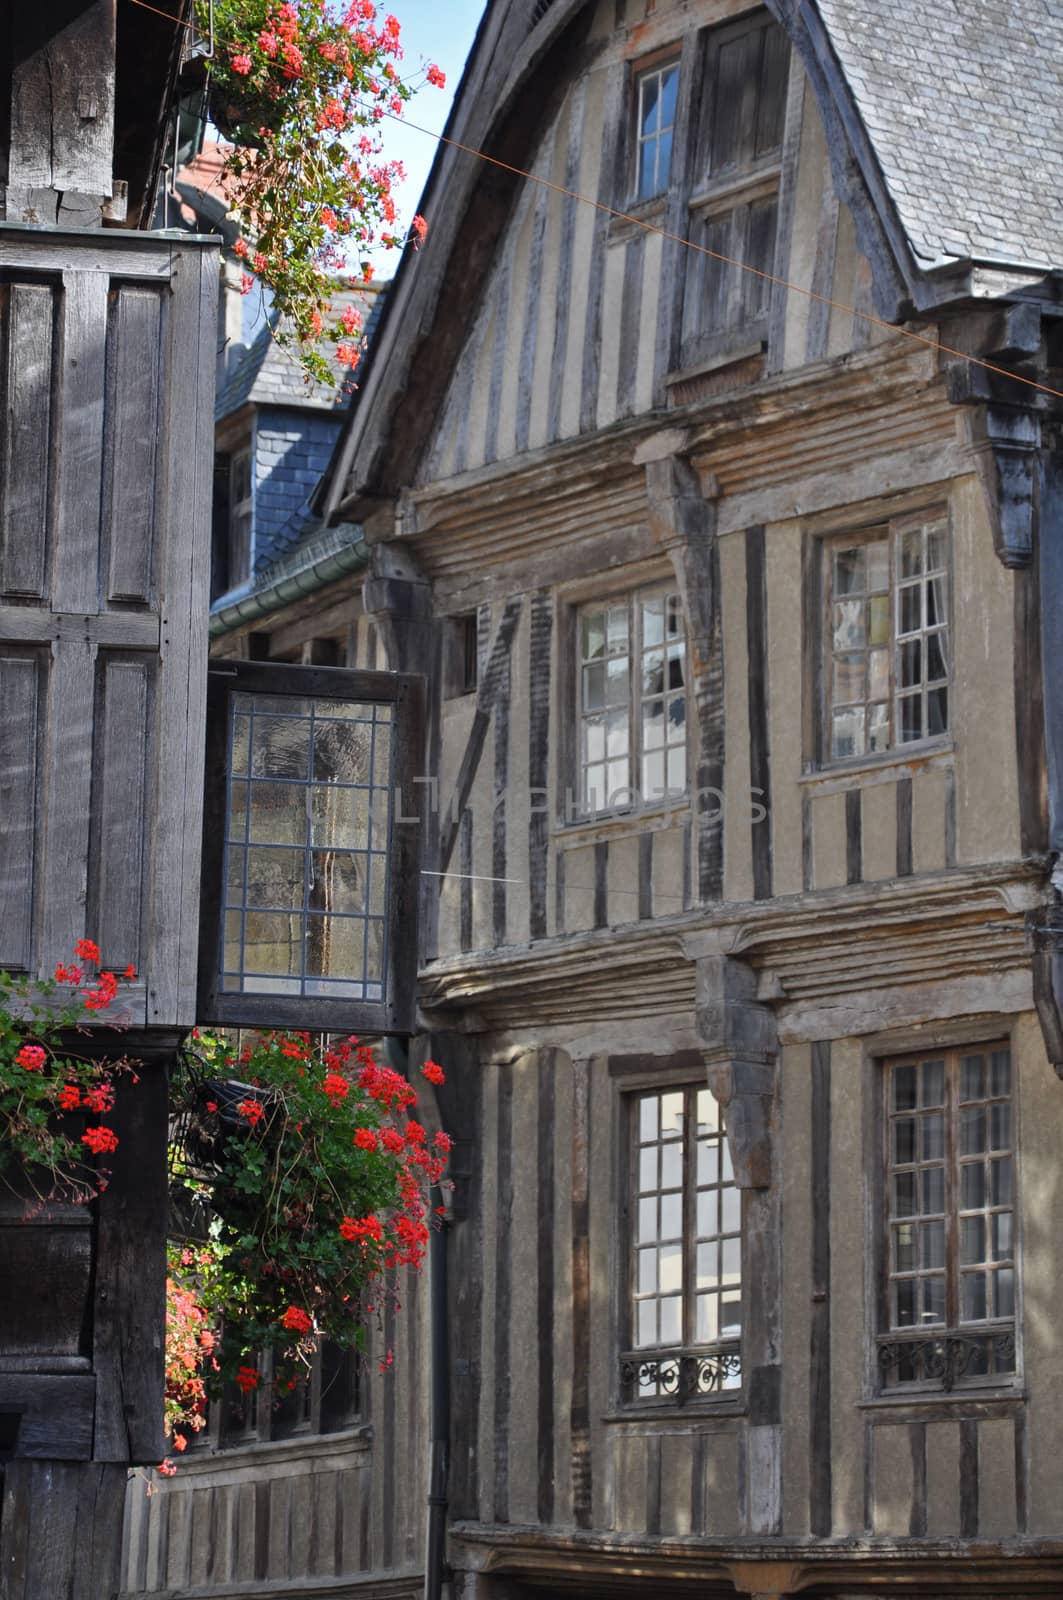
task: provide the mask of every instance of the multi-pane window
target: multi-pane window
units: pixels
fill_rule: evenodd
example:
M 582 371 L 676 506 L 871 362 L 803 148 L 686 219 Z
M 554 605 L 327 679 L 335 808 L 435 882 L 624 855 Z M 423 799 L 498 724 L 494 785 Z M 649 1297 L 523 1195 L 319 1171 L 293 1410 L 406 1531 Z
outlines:
M 229 992 L 380 1000 L 385 979 L 393 724 L 391 704 L 238 693 L 231 698 L 229 800 L 226 828 L 222 989 Z
M 735 345 L 748 346 L 766 338 L 771 289 L 769 278 L 774 266 L 790 44 L 784 29 L 763 12 L 757 19 L 712 30 L 706 39 L 699 126 L 694 148 L 689 238 L 709 253 L 687 252 L 681 356 L 684 365 L 726 352 Z
M 886 1066 L 886 1198 L 888 1235 L 884 1279 L 884 1335 L 878 1356 L 886 1385 L 923 1381 L 950 1384 L 960 1378 L 1011 1375 L 1015 1369 L 1014 1324 L 1016 1297 L 1014 1222 L 1015 1188 L 1011 1058 L 1004 1045 L 934 1053 Z
M 680 598 L 674 591 L 658 590 L 582 608 L 578 621 L 579 677 L 578 699 L 580 807 L 588 815 L 615 806 L 629 807 L 634 797 L 648 803 L 685 793 L 687 781 L 686 688 L 686 642 Z
M 704 1394 L 740 1386 L 739 1342 L 741 1331 L 741 1195 L 735 1184 L 719 1106 L 708 1089 L 689 1087 L 633 1095 L 631 1107 L 630 1347 L 621 1364 L 630 1398 L 655 1398 L 673 1393 Z
M 642 201 L 662 194 L 667 190 L 670 176 L 677 98 L 679 69 L 676 61 L 640 73 L 636 79 L 637 152 L 636 167 L 636 199 Z
M 830 761 L 861 757 L 948 733 L 949 721 L 948 525 L 945 516 L 903 520 L 863 537 L 834 539 L 825 544 L 827 604 L 824 662 L 827 708 L 825 750 Z

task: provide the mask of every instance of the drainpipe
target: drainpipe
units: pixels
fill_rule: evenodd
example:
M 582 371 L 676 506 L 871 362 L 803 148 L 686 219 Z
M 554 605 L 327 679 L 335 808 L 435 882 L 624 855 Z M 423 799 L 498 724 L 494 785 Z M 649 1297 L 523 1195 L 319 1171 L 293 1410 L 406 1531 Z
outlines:
M 1063 439 L 1060 428 L 1044 426 L 1045 443 L 1041 458 L 1039 544 L 1039 573 L 1043 694 L 1052 900 L 1043 926 L 1035 932 L 1034 994 L 1049 1057 L 1058 1075 L 1063 1078 L 1063 673 L 1059 664 L 1063 661 Z
M 435 1209 L 442 1206 L 442 1190 L 434 1185 L 431 1192 L 433 1210 L 442 1225 L 431 1228 L 429 1248 L 430 1278 L 430 1326 L 431 1410 L 429 1480 L 425 1586 L 425 1600 L 443 1600 L 446 1526 L 447 1522 L 450 1413 L 447 1306 L 447 1249 L 446 1224 Z
M 446 1220 L 439 1212 L 444 1203 L 441 1187 L 433 1185 L 429 1194 L 434 1221 L 429 1233 L 430 1407 L 429 1477 L 424 1600 L 445 1600 L 446 1571 L 445 1554 L 448 1496 L 450 1412 Z M 385 1039 L 384 1051 L 392 1067 L 406 1075 L 409 1066 L 407 1045 L 398 1039 Z

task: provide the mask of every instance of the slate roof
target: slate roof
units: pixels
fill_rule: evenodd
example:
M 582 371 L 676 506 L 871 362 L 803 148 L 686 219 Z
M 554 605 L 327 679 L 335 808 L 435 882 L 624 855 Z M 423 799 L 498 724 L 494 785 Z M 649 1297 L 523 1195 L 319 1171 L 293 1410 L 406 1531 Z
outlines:
M 915 254 L 925 264 L 952 257 L 1035 268 L 1063 267 L 1063 0 L 818 0 L 819 8 Z
M 348 372 L 333 360 L 329 360 L 338 382 L 335 387 L 305 381 L 303 371 L 293 353 L 275 341 L 268 325 L 264 326 L 226 381 L 217 396 L 215 415 L 219 421 L 233 414 L 246 404 L 293 406 L 309 406 L 334 412 L 343 411 L 349 398 L 349 391 L 341 385 Z M 386 285 L 376 288 L 337 291 L 332 300 L 334 314 L 338 317 L 349 304 L 359 307 L 365 317 L 363 337 L 370 338 L 378 320 Z M 325 347 L 330 356 L 335 347 Z

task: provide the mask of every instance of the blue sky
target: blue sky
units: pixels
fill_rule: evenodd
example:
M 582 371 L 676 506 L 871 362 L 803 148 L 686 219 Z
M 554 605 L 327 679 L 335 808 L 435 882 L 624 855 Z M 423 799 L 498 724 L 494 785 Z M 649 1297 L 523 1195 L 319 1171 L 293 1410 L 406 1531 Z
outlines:
M 404 50 L 403 73 L 409 77 L 424 64 L 436 63 L 446 74 L 446 87 L 442 91 L 426 85 L 405 108 L 409 121 L 437 133 L 441 133 L 484 7 L 484 0 L 392 0 L 401 25 Z M 384 155 L 403 162 L 408 174 L 406 182 L 395 191 L 402 225 L 407 226 L 414 215 L 437 148 L 435 139 L 390 120 L 384 124 Z M 397 253 L 384 251 L 375 256 L 375 267 L 381 276 L 391 276 L 398 263 Z

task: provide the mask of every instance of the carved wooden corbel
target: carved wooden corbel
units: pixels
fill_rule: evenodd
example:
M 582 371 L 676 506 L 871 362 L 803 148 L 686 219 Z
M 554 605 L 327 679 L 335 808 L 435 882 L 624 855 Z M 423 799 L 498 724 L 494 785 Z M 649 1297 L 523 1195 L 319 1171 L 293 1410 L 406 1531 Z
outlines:
M 696 1021 L 705 1056 L 709 1087 L 726 1114 L 725 1123 L 736 1183 L 741 1188 L 761 1189 L 770 1187 L 772 1180 L 773 1105 L 776 1081 L 778 1046 L 776 1023 L 770 1009 L 756 1000 L 756 976 L 751 966 L 728 957 L 714 955 L 698 962 Z
M 1007 568 L 1022 568 L 1030 565 L 1033 545 L 1034 487 L 1040 444 L 1040 418 L 1033 413 L 1020 408 L 986 405 L 973 410 L 969 423 L 971 447 L 977 473 L 983 489 L 997 556 Z
M 363 587 L 363 604 L 366 613 L 377 628 L 383 643 L 387 665 L 390 671 L 428 674 L 431 638 L 432 593 L 430 585 L 407 551 L 395 544 L 378 543 L 370 545 L 369 568 Z

